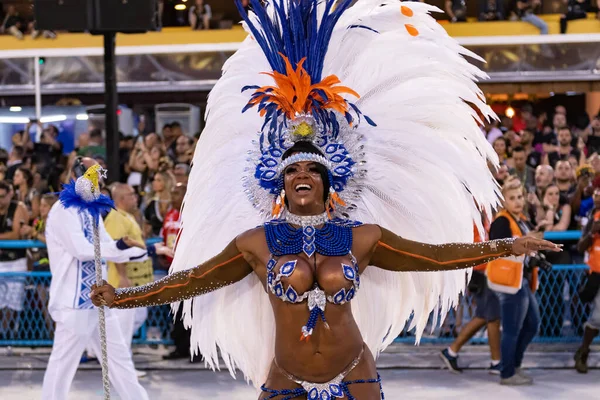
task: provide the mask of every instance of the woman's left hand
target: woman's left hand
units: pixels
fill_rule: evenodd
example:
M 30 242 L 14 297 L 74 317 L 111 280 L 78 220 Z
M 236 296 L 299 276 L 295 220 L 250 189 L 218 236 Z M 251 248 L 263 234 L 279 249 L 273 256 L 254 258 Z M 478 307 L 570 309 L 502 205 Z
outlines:
M 513 254 L 518 255 L 529 254 L 541 251 L 546 251 L 559 252 L 563 251 L 562 246 L 564 245 L 558 245 L 548 241 L 531 237 L 523 237 L 515 239 L 512 250 Z

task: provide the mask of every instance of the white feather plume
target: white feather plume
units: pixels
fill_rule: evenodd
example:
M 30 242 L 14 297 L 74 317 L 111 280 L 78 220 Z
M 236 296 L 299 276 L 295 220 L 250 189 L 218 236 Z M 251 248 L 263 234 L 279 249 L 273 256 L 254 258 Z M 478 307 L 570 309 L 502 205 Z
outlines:
M 496 205 L 498 198 L 497 188 L 486 162 L 497 163 L 497 158 L 478 127 L 478 111 L 485 117 L 494 117 L 475 81 L 486 76 L 461 55 L 476 56 L 458 45 L 428 13 L 439 9 L 420 3 L 402 3 L 414 12 L 412 18 L 404 15 L 397 0 L 361 0 L 344 14 L 334 31 L 324 66 L 323 76 L 334 74 L 362 96 L 357 106 L 377 123 L 377 128 L 362 124 L 356 133 L 364 135 L 368 174 L 364 182 L 363 195 L 352 218 L 367 223 L 378 224 L 403 237 L 428 243 L 469 242 L 473 240 L 473 221 L 479 221 L 479 212 L 473 201 L 486 210 Z M 209 96 L 206 126 L 197 146 L 182 215 L 183 227 L 171 271 L 175 272 L 195 266 L 218 254 L 235 236 L 264 222 L 247 199 L 242 186 L 247 153 L 263 122 L 256 111 L 240 112 L 251 96 L 240 89 L 248 84 L 271 85 L 271 78 L 259 73 L 270 71 L 270 66 L 256 42 L 250 36 L 224 66 L 223 75 Z M 184 302 L 184 322 L 191 330 L 192 349 L 201 353 L 210 367 L 218 368 L 220 355 L 234 377 L 237 368 L 258 388 L 266 379 L 274 354 L 274 319 L 267 295 L 257 277 L 251 276 L 236 284 Z M 457 300 L 465 285 L 465 271 L 434 273 L 391 273 L 370 266 L 363 274 L 361 288 L 352 304 L 352 309 L 365 341 L 375 356 L 384 350 L 402 330 L 411 315 L 419 338 L 432 311 L 439 310 L 443 316 Z M 411 24 L 420 33 L 415 38 L 408 33 L 405 24 Z M 380 33 L 360 28 L 348 29 L 354 25 L 368 26 Z

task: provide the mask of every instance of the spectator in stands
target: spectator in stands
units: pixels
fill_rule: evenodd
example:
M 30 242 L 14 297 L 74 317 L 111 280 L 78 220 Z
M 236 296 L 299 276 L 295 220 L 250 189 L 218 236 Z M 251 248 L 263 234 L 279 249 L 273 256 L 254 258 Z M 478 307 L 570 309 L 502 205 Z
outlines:
M 169 137 L 164 137 L 164 145 L 167 151 L 167 155 L 172 159 L 176 159 L 176 154 L 177 140 L 179 137 L 184 136 L 184 133 L 181 126 L 180 122 L 173 122 L 170 126 L 170 132 Z
M 509 148 L 511 155 L 514 148 L 520 146 L 520 136 L 514 131 L 510 129 L 505 131 L 504 138 L 507 140 L 508 150 Z
M 497 120 L 493 120 L 485 123 L 483 128 L 482 129 L 486 137 L 487 141 L 491 144 L 493 144 L 496 139 L 503 136 L 503 134 L 502 130 L 498 128 L 499 123 Z
M 182 163 L 191 164 L 194 149 L 193 147 L 194 143 L 194 139 L 184 135 L 178 137 L 176 141 L 175 156 L 173 160 L 175 164 Z
M 590 124 L 583 132 L 581 136 L 586 144 L 587 154 L 600 153 L 600 112 L 592 120 Z
M 499 185 L 502 185 L 507 178 L 509 178 L 509 170 L 507 166 L 503 164 L 501 164 L 499 168 L 495 170 L 492 170 L 493 176 Z
M 100 129 L 95 128 L 90 131 L 89 136 L 89 144 L 84 147 L 79 149 L 76 155 L 83 157 L 88 157 L 92 158 L 98 156 L 105 158 L 106 156 L 106 148 L 104 145 L 104 140 Z
M 568 200 L 575 190 L 575 176 L 574 171 L 571 165 L 568 161 L 563 160 L 556 162 L 555 173 L 556 183 L 559 189 L 561 196 Z
M 43 175 L 47 176 L 51 168 L 59 162 L 63 152 L 63 144 L 58 140 L 59 130 L 55 125 L 48 125 L 42 129 L 42 133 L 39 142 L 32 144 L 33 152 L 37 159 L 38 170 L 44 172 Z
M 552 183 L 554 179 L 554 171 L 552 167 L 548 165 L 541 165 L 536 168 L 535 177 L 536 193 L 539 199 L 543 198 L 542 192 L 543 194 L 544 189 Z
M 16 200 L 13 200 L 14 194 L 12 186 L 5 181 L 0 181 L 0 240 L 16 240 L 20 239 L 20 235 L 21 227 L 27 223 L 28 219 L 28 214 L 26 208 Z M 10 330 L 16 328 L 16 326 L 10 326 L 11 321 L 15 322 L 15 313 L 20 312 L 23 308 L 25 280 L 16 278 L 3 278 L 2 294 L 0 298 L 0 334 L 8 335 Z M 27 266 L 26 251 L 23 249 L 0 249 L 0 272 L 7 272 L 18 273 L 27 271 Z
M 585 164 L 585 154 L 579 149 L 572 147 L 573 137 L 570 128 L 563 126 L 557 129 L 558 142 L 558 146 L 552 147 L 551 151 L 547 152 L 544 158 L 544 163 L 550 165 L 554 168 L 559 160 L 568 160 L 569 155 L 575 156 L 579 160 L 577 164 L 581 165 Z
M 572 211 L 577 229 L 581 229 L 581 219 L 587 216 L 587 215 L 593 207 L 593 196 L 592 198 L 593 191 L 592 180 L 594 176 L 594 171 L 590 165 L 583 165 L 577 169 L 576 173 L 577 181 L 577 186 L 570 200 Z
M 150 149 L 156 145 L 163 145 L 162 140 L 162 138 L 156 133 L 153 132 L 148 134 L 143 138 L 143 144 L 144 144 L 146 148 Z M 165 134 L 165 130 L 170 131 L 171 126 L 172 125 L 168 124 L 163 127 L 163 137 L 169 136 Z
M 190 164 L 186 163 L 178 163 L 180 164 L 176 164 L 173 171 L 175 178 L 176 183 L 183 183 L 187 184 L 188 179 L 190 171 Z
M 0 33 L 6 33 L 11 35 L 19 39 L 23 39 L 23 34 L 22 29 L 25 28 L 23 19 L 22 19 L 17 11 L 15 6 L 11 4 L 7 6 L 6 13 L 5 17 L 0 28 Z
M 524 149 L 526 156 L 526 164 L 530 167 L 534 169 L 541 165 L 542 156 L 541 153 L 537 152 L 533 146 L 535 135 L 533 131 L 528 129 L 520 131 L 520 146 Z
M 594 172 L 594 176 L 596 180 L 600 174 L 600 156 L 598 153 L 594 153 L 589 157 L 588 161 L 590 165 L 591 165 Z
M 467 22 L 467 9 L 465 0 L 445 0 L 445 10 L 449 17 L 451 22 L 455 23 L 456 22 Z
M 541 5 L 541 0 L 516 0 L 515 6 L 513 11 L 520 20 L 527 22 L 531 24 L 540 29 L 540 34 L 548 34 L 548 26 L 546 22 L 535 14 L 535 10 Z
M 152 184 L 152 191 L 149 197 L 150 200 L 147 204 L 144 214 L 145 225 L 144 227 L 145 237 L 155 237 L 160 236 L 161 230 L 163 226 L 164 217 L 172 209 L 171 198 L 171 190 L 174 185 L 174 180 L 171 174 L 167 171 L 161 171 L 155 174 Z
M 206 4 L 204 0 L 195 0 L 194 5 L 191 6 L 189 10 L 189 22 L 192 30 L 206 30 L 210 29 L 210 21 L 212 17 L 212 11 L 210 5 Z
M 513 167 L 514 165 L 511 159 L 511 155 L 508 147 L 507 140 L 503 137 L 498 137 L 493 143 L 494 152 L 495 151 L 499 158 L 500 163 L 505 165 L 509 168 Z
M 128 173 L 127 182 L 130 186 L 134 187 L 138 193 L 139 193 L 145 190 L 142 186 L 142 182 L 143 172 L 146 170 L 147 166 L 144 155 L 144 150 L 145 148 L 143 138 L 139 137 L 135 144 L 133 149 L 130 154 L 128 159 L 128 163 L 125 168 Z
M 555 111 L 554 109 L 555 114 L 561 114 L 567 117 L 567 111 L 565 106 L 561 105 L 557 105 L 556 107 L 555 105 Z
M 585 326 L 581 345 L 575 354 L 575 369 L 580 373 L 588 373 L 588 367 L 587 363 L 591 345 L 594 339 L 600 332 L 600 253 L 598 253 L 600 248 L 600 188 L 596 187 L 593 194 L 594 208 L 592 215 L 585 227 L 577 246 L 578 251 L 582 253 L 588 252 L 589 256 L 587 263 L 590 269 L 590 275 L 588 275 L 586 284 L 581 294 L 585 298 L 592 300 L 593 306 L 592 312 Z
M 518 177 L 527 189 L 528 188 L 535 185 L 535 169 L 530 166 L 526 163 L 527 159 L 526 152 L 524 148 L 520 146 L 516 146 L 513 150 L 512 154 L 514 167 L 509 170 L 510 175 L 514 175 Z
M 548 216 L 546 220 L 548 223 L 543 231 L 564 231 L 568 229 L 571 221 L 571 207 L 566 198 L 561 197 L 559 187 L 555 184 L 551 184 L 543 190 L 542 204 Z
M 135 138 L 132 136 L 124 135 L 121 131 L 119 134 L 119 154 L 120 176 L 122 181 L 127 179 L 129 159 L 135 143 Z
M 533 108 L 531 104 L 527 103 L 522 106 L 519 111 L 514 117 L 510 119 L 513 124 L 512 129 L 519 132 L 526 128 L 526 121 L 531 118 L 535 118 L 533 115 Z
M 40 209 L 40 199 L 39 194 L 33 186 L 33 173 L 27 168 L 21 165 L 14 174 L 13 184 L 15 188 L 15 199 L 18 201 L 23 203 L 27 209 L 29 217 L 27 223 L 39 217 Z
M 503 0 L 480 0 L 479 13 L 479 21 L 497 21 L 504 20 L 503 4 Z
M 525 385 L 533 383 L 533 379 L 525 374 L 521 368 L 524 354 L 529 344 L 538 331 L 540 321 L 539 308 L 534 293 L 536 285 L 536 274 L 526 265 L 524 257 L 517 259 L 502 258 L 488 264 L 487 274 L 489 286 L 497 293 L 500 302 L 502 330 L 501 347 L 502 360 L 501 385 Z M 490 240 L 525 236 L 531 233 L 531 226 L 528 221 L 523 219 L 524 199 L 521 182 L 514 178 L 505 183 L 502 190 L 504 196 L 503 209 L 496 217 L 490 228 Z
M 21 146 L 13 146 L 12 150 L 11 150 L 7 164 L 7 170 L 5 180 L 12 181 L 17 170 L 23 163 L 23 159 L 25 155 L 25 149 Z
M 54 194 L 45 194 L 41 196 L 40 203 L 40 216 L 35 219 L 32 226 L 26 225 L 22 225 L 20 233 L 22 238 L 39 241 L 45 244 L 46 243 L 45 232 L 45 227 L 49 211 L 58 199 L 58 197 Z M 46 249 L 39 249 L 33 248 L 28 250 L 28 260 L 32 263 L 31 267 L 36 271 L 49 271 L 48 256 Z
M 560 22 L 560 30 L 561 34 L 565 34 L 567 30 L 567 24 L 569 20 L 586 19 L 587 17 L 587 13 L 591 11 L 591 0 L 563 0 L 564 3 L 567 4 L 567 13 L 561 15 Z M 600 8 L 600 1 L 596 0 L 599 10 Z

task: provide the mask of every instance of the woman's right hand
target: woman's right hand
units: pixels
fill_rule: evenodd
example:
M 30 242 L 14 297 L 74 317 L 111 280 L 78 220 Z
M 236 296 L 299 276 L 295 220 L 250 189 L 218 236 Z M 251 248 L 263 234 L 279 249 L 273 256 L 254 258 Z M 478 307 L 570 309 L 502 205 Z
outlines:
M 98 287 L 95 285 L 92 286 L 92 290 L 91 297 L 93 303 L 96 307 L 105 306 L 110 307 L 114 301 L 115 297 L 115 288 L 105 282 L 103 286 Z

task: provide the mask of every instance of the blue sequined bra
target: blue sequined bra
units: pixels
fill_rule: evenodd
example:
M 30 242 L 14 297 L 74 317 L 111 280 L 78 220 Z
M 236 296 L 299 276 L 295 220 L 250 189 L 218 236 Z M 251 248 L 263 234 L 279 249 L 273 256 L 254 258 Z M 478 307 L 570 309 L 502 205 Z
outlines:
M 267 265 L 267 286 L 271 293 L 284 302 L 295 303 L 301 303 L 307 300 L 307 305 L 310 311 L 310 315 L 307 324 L 303 326 L 301 340 L 308 339 L 312 334 L 314 326 L 320 317 L 325 323 L 325 310 L 326 302 L 338 305 L 345 304 L 354 298 L 360 286 L 360 279 L 358 262 L 351 251 L 352 243 L 352 228 L 361 225 L 357 222 L 342 220 L 335 220 L 325 223 L 322 228 L 316 228 L 312 226 L 304 226 L 298 229 L 283 220 L 275 220 L 264 225 L 265 232 L 268 246 L 271 253 L 271 257 Z M 312 289 L 300 295 L 290 284 L 286 289 L 281 281 L 284 277 L 289 279 L 295 271 L 298 260 L 291 260 L 281 265 L 278 273 L 274 272 L 279 257 L 286 255 L 295 255 L 303 252 L 310 258 L 316 253 L 328 256 L 350 256 L 352 266 L 341 263 L 341 268 L 344 278 L 353 283 L 350 289 L 342 288 L 333 295 L 326 295 L 316 282 Z

